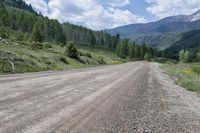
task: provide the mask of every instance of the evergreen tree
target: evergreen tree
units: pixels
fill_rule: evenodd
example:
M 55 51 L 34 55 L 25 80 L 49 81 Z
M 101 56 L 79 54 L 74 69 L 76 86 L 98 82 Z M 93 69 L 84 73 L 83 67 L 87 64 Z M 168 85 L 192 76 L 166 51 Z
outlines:
M 140 59 L 142 59 L 143 60 L 146 52 L 147 50 L 146 49 L 146 45 L 144 43 L 140 48 Z
M 35 47 L 37 47 L 38 42 L 42 42 L 43 40 L 41 33 L 41 31 L 37 23 L 36 22 L 33 28 L 32 34 L 32 38 L 34 42 Z
M 133 41 L 133 44 L 129 44 L 129 48 L 127 49 L 129 49 L 128 54 L 129 58 L 135 58 L 136 56 L 135 47 L 135 43 Z
M 151 61 L 151 57 L 152 58 L 150 54 L 148 53 L 146 53 L 144 57 L 145 60 L 147 61 Z
M 188 51 L 183 50 L 179 52 L 179 58 L 180 62 L 186 63 L 189 62 L 190 58 L 190 52 Z
M 179 60 L 182 61 L 184 60 L 185 51 L 183 50 L 182 49 L 179 53 Z
M 3 26 L 1 27 L 0 25 L 0 37 L 4 39 L 5 39 L 9 38 L 10 34 L 11 30 L 10 32 L 10 29 Z
M 121 58 L 122 59 L 123 58 L 122 51 L 122 45 L 123 44 L 119 43 L 116 48 L 116 52 L 117 56 Z
M 69 57 L 71 58 L 78 59 L 79 58 L 78 55 L 78 51 L 75 46 L 74 43 L 70 42 L 70 43 L 67 48 L 66 52 Z
M 196 55 L 196 58 L 199 63 L 200 61 L 200 50 L 199 50 Z
M 9 16 L 4 5 L 2 1 L 0 1 L 0 26 L 6 26 L 6 28 L 9 24 Z
M 186 51 L 184 57 L 184 62 L 186 63 L 190 61 L 190 52 L 188 51 Z

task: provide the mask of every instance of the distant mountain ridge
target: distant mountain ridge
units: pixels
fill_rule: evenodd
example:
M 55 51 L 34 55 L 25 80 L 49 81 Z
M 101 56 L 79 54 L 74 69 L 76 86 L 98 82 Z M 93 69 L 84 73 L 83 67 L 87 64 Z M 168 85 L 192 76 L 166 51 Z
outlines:
M 190 15 L 181 15 L 168 17 L 161 20 L 159 21 L 162 22 L 168 22 L 166 23 L 175 22 L 194 22 L 200 20 L 200 10 L 198 10 L 198 11 Z
M 190 15 L 185 15 L 173 16 L 165 18 L 155 22 L 146 23 L 136 24 L 132 24 L 114 28 L 106 30 L 108 32 L 112 34 L 117 34 L 117 33 L 121 34 L 122 37 L 130 37 L 133 35 L 145 34 L 154 33 L 158 33 L 160 34 L 168 32 L 176 32 L 189 31 L 193 30 L 200 29 L 200 10 L 198 10 L 198 11 Z
M 133 41 L 140 44 L 145 43 L 150 46 L 159 48 L 164 49 L 170 47 L 178 40 L 182 33 L 184 33 L 196 30 L 200 30 L 200 10 L 198 10 L 198 11 L 190 15 L 185 15 L 173 16 L 165 18 L 155 22 L 139 24 L 134 24 L 128 25 L 106 30 L 110 34 L 114 35 L 118 33 L 120 34 L 122 38 L 129 38 Z

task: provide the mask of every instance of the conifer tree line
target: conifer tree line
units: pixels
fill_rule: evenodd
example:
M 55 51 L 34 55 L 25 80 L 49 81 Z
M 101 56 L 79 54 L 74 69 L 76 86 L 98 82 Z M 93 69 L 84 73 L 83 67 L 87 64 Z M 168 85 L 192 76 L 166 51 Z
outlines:
M 32 8 L 31 5 L 27 5 L 24 1 L 20 0 L 4 0 L 4 2 L 0 1 L 0 37 L 5 38 L 9 38 L 23 41 L 31 40 L 32 38 L 32 33 L 36 31 L 33 29 L 37 29 L 37 33 L 41 34 L 41 40 L 45 42 L 49 42 L 65 44 L 69 41 L 72 41 L 77 44 L 89 45 L 90 46 L 102 47 L 115 50 L 117 44 L 119 41 L 119 35 L 113 36 L 105 32 L 101 31 L 94 31 L 84 27 L 75 25 L 69 23 L 65 23 L 61 24 L 57 20 L 49 19 L 48 17 L 44 17 L 40 14 L 36 13 Z
M 6 3 L 7 5 L 18 8 L 26 10 L 33 13 L 37 14 L 38 13 L 34 11 L 31 5 L 28 5 L 24 2 L 26 1 L 20 0 L 0 0 Z
M 56 20 L 50 19 L 41 15 L 41 14 L 34 11 L 31 5 L 27 5 L 23 0 L 5 0 L 0 2 L 0 37 L 12 39 L 22 41 L 27 41 L 32 42 L 36 47 L 37 43 L 46 42 L 54 43 L 59 44 L 66 44 L 69 42 L 73 42 L 74 44 L 85 45 L 96 47 L 100 47 L 109 49 L 114 50 L 121 59 L 130 58 L 138 59 L 142 60 L 144 59 L 149 60 L 154 57 L 159 56 L 160 52 L 156 49 L 150 48 L 145 45 L 139 45 L 132 43 L 127 39 L 121 39 L 119 34 L 113 36 L 103 31 L 94 31 L 90 29 L 84 27 L 71 24 L 67 22 L 65 23 L 61 23 Z
M 188 50 L 181 50 L 179 53 L 179 61 L 184 63 L 193 62 L 200 62 L 200 48 L 194 48 L 196 49 Z
M 144 59 L 149 61 L 152 59 L 150 58 L 159 57 L 162 55 L 162 52 L 158 51 L 156 48 L 152 48 L 148 47 L 144 44 L 142 45 L 138 45 L 134 42 L 131 42 L 127 39 L 123 39 L 125 40 L 121 40 L 119 44 L 117 45 L 116 52 L 118 56 L 122 59 L 127 59 L 125 58 L 133 59 L 144 60 Z

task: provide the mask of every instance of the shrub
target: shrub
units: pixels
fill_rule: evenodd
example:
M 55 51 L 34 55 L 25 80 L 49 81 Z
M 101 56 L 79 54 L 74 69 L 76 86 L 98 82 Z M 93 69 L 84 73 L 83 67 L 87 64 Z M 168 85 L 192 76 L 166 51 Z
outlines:
M 190 52 L 188 51 L 183 50 L 179 52 L 179 56 L 180 62 L 187 63 L 189 62 L 190 58 Z
M 92 58 L 92 56 L 88 51 L 85 55 L 86 57 L 91 58 Z
M 175 63 L 171 61 L 170 62 L 169 60 L 164 63 L 170 65 L 175 65 Z
M 165 64 L 172 65 L 176 65 L 178 62 L 177 61 L 172 59 L 168 59 L 165 63 Z
M 197 61 L 200 62 L 200 50 L 196 55 Z
M 37 43 L 36 46 L 34 43 L 34 48 L 41 49 L 45 46 L 41 43 Z
M 198 73 L 196 74 L 200 74 L 200 66 L 195 65 L 193 66 L 192 67 L 193 72 Z
M 1 26 L 0 29 L 0 36 L 2 39 L 6 39 L 9 38 L 10 34 L 10 33 L 9 29 Z
M 182 61 L 184 60 L 184 52 L 186 51 L 183 50 L 179 52 L 179 60 Z
M 60 57 L 60 61 L 61 61 L 66 64 L 69 64 L 66 59 L 65 57 Z
M 0 59 L 0 73 L 6 73 L 4 72 L 11 73 L 12 71 L 12 69 L 8 61 L 6 60 Z
M 66 52 L 69 57 L 71 58 L 78 59 L 79 58 L 78 53 L 78 51 L 75 46 L 74 43 L 70 43 L 67 48 Z
M 106 62 L 105 62 L 103 57 L 102 56 L 98 56 L 98 62 L 101 64 L 106 64 Z
M 81 56 L 85 56 L 85 54 L 83 52 L 79 51 L 78 50 L 78 54 Z
M 44 43 L 44 47 L 47 48 L 52 48 L 52 45 L 49 43 Z
M 61 47 L 65 47 L 67 45 L 65 44 L 61 44 Z
M 145 60 L 147 61 L 151 61 L 151 57 L 150 54 L 146 53 L 144 57 Z

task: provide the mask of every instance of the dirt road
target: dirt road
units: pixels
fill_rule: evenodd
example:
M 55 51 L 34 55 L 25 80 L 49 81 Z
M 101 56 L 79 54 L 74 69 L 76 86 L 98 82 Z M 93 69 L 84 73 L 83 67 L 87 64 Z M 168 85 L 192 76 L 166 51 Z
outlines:
M 136 62 L 119 65 L 91 68 L 77 70 L 73 70 L 57 72 L 47 72 L 28 74 L 5 76 L 0 76 L 0 133 L 66 133 L 70 132 L 91 133 L 114 133 L 154 132 L 177 132 L 200 133 L 200 98 L 194 93 L 189 92 L 182 88 L 174 85 L 173 81 L 160 70 L 157 64 L 141 62 Z

